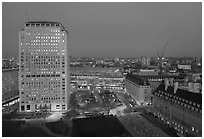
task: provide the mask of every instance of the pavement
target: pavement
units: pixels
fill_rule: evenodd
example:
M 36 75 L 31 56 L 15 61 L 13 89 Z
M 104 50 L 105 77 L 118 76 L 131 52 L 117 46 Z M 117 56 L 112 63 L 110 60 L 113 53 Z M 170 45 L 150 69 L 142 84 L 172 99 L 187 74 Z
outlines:
M 110 113 L 119 117 L 120 116 L 124 116 L 125 115 L 124 112 L 125 108 L 126 110 L 126 105 L 123 104 L 123 105 L 116 108 L 110 110 Z
M 126 114 L 126 116 L 122 116 L 117 118 L 120 120 L 120 121 L 132 135 L 132 136 L 137 137 L 169 137 L 169 135 L 167 134 L 162 130 L 141 116 L 137 113 L 130 113 Z
M 62 113 L 65 113 L 63 112 L 53 112 L 50 116 L 46 118 L 46 121 L 55 121 L 60 120 L 61 117 L 62 119 Z
M 100 103 L 98 104 L 103 104 L 103 101 L 100 95 L 99 94 L 100 90 L 96 89 L 98 90 L 94 90 L 94 96 L 96 97 L 96 101 Z
M 120 100 L 123 104 L 124 105 L 126 106 L 126 111 L 130 111 L 130 113 L 133 108 L 130 104 L 128 100 L 124 97 L 124 93 L 117 93 L 117 98 L 120 99 Z

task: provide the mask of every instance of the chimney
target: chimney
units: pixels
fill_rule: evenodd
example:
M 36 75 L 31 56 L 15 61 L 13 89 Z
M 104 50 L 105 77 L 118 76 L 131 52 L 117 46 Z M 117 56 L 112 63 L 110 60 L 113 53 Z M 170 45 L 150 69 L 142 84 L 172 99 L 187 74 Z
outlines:
M 165 81 L 165 91 L 167 91 L 169 85 L 169 81 L 166 77 L 164 83 Z
M 182 84 L 186 87 L 188 87 L 188 84 L 189 80 L 187 76 L 184 78 L 184 84 Z
M 174 94 L 175 94 L 178 88 L 178 82 L 175 82 L 174 85 Z
M 193 82 L 192 84 L 192 82 L 188 82 L 188 91 L 193 92 L 194 92 Z
M 188 82 L 189 80 L 187 76 L 184 78 L 184 82 Z
M 171 78 L 170 81 L 170 86 L 172 86 L 173 88 L 174 82 L 174 78 Z

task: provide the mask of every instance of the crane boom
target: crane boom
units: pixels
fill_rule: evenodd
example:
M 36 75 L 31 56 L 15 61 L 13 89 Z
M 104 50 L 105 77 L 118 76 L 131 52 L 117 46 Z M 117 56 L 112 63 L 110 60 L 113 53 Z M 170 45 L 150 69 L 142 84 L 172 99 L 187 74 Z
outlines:
M 160 54 L 158 52 L 157 54 L 159 61 L 159 70 L 160 70 L 159 74 L 162 74 L 163 70 L 163 58 L 166 48 L 168 44 L 168 41 L 167 41 L 163 48 L 163 49 Z
M 168 41 L 167 41 L 161 53 L 161 57 L 163 57 L 167 46 L 168 45 Z

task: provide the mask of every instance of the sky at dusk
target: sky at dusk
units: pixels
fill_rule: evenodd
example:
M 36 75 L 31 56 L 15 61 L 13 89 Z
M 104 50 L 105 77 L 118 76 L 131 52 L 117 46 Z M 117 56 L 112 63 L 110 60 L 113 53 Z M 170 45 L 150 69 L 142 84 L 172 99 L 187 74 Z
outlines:
M 202 3 L 165 3 L 140 3 L 136 2 L 132 3 L 71 3 L 64 3 L 21 3 L 23 2 L 15 3 L 4 3 L 2 5 L 2 58 L 14 57 L 18 57 L 18 33 L 24 26 L 24 16 L 27 12 L 26 21 L 56 21 L 61 22 L 68 31 L 70 35 L 69 42 L 70 52 L 71 56 L 115 57 L 135 57 L 144 56 L 155 57 L 157 52 L 161 52 L 167 40 L 169 43 L 166 49 L 165 56 L 194 56 L 202 57 Z

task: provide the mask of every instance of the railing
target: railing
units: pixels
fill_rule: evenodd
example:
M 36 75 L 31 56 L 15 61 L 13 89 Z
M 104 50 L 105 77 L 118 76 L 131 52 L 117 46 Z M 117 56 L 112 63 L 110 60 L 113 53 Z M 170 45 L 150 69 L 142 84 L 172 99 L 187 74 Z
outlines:
M 8 100 L 2 102 L 2 106 L 3 105 L 9 104 L 9 103 L 18 99 L 19 99 L 19 96 L 14 96 L 16 97 L 11 98 Z

